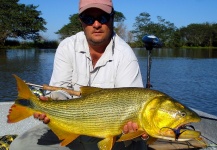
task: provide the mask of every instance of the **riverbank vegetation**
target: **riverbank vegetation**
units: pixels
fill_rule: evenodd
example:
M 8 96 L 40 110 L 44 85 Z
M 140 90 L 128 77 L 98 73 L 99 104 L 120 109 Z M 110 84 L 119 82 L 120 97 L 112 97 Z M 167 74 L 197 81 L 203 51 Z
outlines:
M 56 40 L 50 41 L 52 40 L 35 41 L 21 41 L 15 40 L 9 39 L 11 40 L 6 40 L 3 46 L 0 46 L 0 48 L 18 48 L 27 49 L 32 48 L 47 49 L 56 49 L 59 44 L 59 41 L 54 41 Z
M 13 38 L 17 38 L 25 40 L 31 40 L 35 41 L 39 39 L 40 39 L 40 37 L 39 32 L 43 32 L 47 30 L 45 26 L 47 24 L 46 23 L 45 19 L 41 17 L 42 12 L 37 10 L 38 6 L 31 5 L 19 4 L 19 0 L 12 0 L 8 1 L 0 1 L 0 44 L 2 47 L 5 43 L 7 39 Z
M 115 22 L 114 27 L 115 32 L 127 42 L 128 42 L 131 47 L 145 47 L 141 39 L 144 35 L 154 35 L 158 37 L 162 42 L 164 47 L 217 47 L 217 23 L 211 23 L 207 22 L 199 24 L 195 23 L 189 24 L 188 26 L 184 27 L 177 28 L 174 24 L 164 19 L 160 16 L 157 17 L 157 22 L 153 22 L 149 13 L 145 12 L 140 13 L 135 19 L 135 22 L 133 26 L 133 30 L 127 31 L 126 25 L 123 23 L 126 19 L 124 15 L 120 12 L 116 11 L 114 22 Z M 28 48 L 32 47 L 39 48 L 57 48 L 59 41 L 51 41 L 42 37 L 39 32 L 44 32 L 47 30 L 45 26 L 46 22 L 44 18 L 41 17 L 42 12 L 37 10 L 38 6 L 21 4 L 17 2 L 20 0 L 12 0 L 8 1 L 0 1 L 0 48 L 6 48 L 11 47 L 16 48 Z M 82 31 L 82 27 L 78 18 L 78 14 L 74 14 L 69 16 L 69 23 L 65 25 L 55 33 L 59 35 L 61 40 L 76 33 L 77 32 Z

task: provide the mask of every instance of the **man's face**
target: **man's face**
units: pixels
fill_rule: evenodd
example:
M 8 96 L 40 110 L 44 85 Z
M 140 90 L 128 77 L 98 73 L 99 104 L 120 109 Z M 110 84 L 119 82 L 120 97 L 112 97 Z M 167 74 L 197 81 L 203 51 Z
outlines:
M 103 46 L 107 45 L 110 41 L 112 36 L 113 30 L 113 21 L 112 17 L 109 16 L 110 20 L 106 23 L 100 23 L 99 19 L 103 17 L 101 16 L 107 14 L 103 11 L 99 9 L 93 8 L 89 9 L 88 9 L 81 14 L 84 16 L 89 16 L 95 18 L 100 18 L 97 20 L 94 19 L 93 24 L 88 25 L 81 21 L 87 40 L 90 45 L 97 46 Z

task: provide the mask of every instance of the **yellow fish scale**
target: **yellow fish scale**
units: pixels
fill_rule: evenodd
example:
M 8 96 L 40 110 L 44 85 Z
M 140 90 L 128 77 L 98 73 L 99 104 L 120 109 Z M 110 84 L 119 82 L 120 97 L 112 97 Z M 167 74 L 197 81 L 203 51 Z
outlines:
M 124 125 L 129 121 L 133 121 L 138 122 L 138 114 L 141 109 L 141 105 L 142 101 L 146 102 L 147 99 L 149 99 L 149 89 L 133 88 L 121 88 L 119 89 L 104 89 L 84 97 L 72 100 L 64 101 L 59 101 L 39 102 L 32 108 L 42 112 L 46 112 L 49 117 L 53 123 L 64 128 L 67 132 L 71 133 L 82 134 L 86 134 L 99 137 L 105 137 L 109 135 L 115 135 L 120 134 L 122 130 Z M 143 93 L 147 90 L 146 94 Z

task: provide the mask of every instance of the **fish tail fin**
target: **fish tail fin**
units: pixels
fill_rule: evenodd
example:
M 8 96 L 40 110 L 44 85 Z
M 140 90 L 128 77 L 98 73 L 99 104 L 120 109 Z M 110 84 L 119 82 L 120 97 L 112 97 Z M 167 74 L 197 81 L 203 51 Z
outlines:
M 18 122 L 33 115 L 34 111 L 33 113 L 33 110 L 32 110 L 27 107 L 22 106 L 17 104 L 13 104 L 10 109 L 9 112 L 8 116 L 7 117 L 7 122 L 9 123 L 13 123 Z
M 29 88 L 22 79 L 15 75 L 14 76 L 17 82 L 18 96 L 19 97 L 15 100 L 15 104 L 12 105 L 9 111 L 9 113 L 7 117 L 8 119 L 7 123 L 14 123 L 22 120 L 31 116 L 34 112 L 31 108 L 31 101 L 37 100 L 37 97 L 31 92 Z
M 15 77 L 17 84 L 18 95 L 18 99 L 24 99 L 28 100 L 32 99 L 31 100 L 35 98 L 36 97 L 31 91 L 24 81 L 20 78 L 14 74 L 13 76 Z

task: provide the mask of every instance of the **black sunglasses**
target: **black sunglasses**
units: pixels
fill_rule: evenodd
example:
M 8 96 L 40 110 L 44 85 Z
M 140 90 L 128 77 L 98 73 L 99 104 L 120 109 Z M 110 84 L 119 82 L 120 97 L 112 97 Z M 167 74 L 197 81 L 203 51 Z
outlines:
M 80 14 L 79 17 L 83 23 L 87 24 L 88 25 L 92 25 L 96 20 L 102 24 L 105 24 L 109 22 L 112 15 L 113 16 L 114 15 L 114 11 L 113 11 L 109 14 L 106 13 L 101 15 L 102 16 L 95 17 L 83 14 Z

